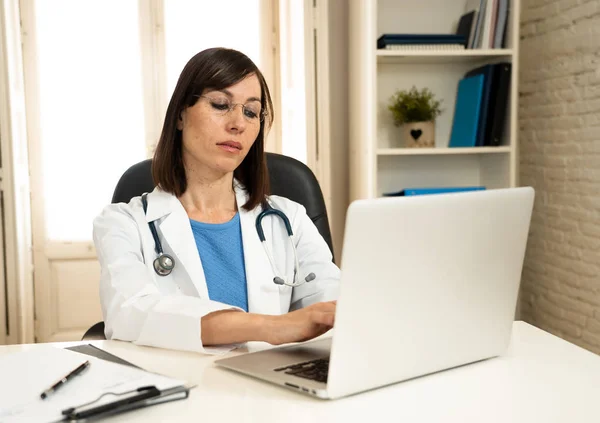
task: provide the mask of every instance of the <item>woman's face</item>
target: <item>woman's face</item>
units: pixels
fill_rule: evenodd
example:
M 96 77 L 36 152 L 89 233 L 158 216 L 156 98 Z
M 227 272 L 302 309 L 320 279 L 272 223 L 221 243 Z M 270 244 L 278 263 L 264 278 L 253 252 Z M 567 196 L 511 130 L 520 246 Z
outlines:
M 199 98 L 195 105 L 184 110 L 177 124 L 177 128 L 182 131 L 182 151 L 184 163 L 189 170 L 193 171 L 203 167 L 214 172 L 224 174 L 232 172 L 237 168 L 246 156 L 256 139 L 260 130 L 261 121 L 261 89 L 259 81 L 256 75 L 252 74 L 240 82 L 225 89 L 213 91 L 205 90 Z

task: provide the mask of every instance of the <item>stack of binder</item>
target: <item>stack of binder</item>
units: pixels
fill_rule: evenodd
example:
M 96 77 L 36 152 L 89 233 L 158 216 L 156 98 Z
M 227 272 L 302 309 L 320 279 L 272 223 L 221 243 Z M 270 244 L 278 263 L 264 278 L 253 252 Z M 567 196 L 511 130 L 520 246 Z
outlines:
M 449 147 L 466 147 L 497 146 L 501 144 L 504 130 L 508 96 L 510 90 L 511 64 L 507 62 L 479 66 L 467 72 L 458 84 L 455 107 L 450 138 Z
M 480 48 L 484 49 L 501 48 L 506 47 L 506 37 L 510 12 L 510 0 L 466 0 L 465 13 L 461 18 L 465 29 L 467 23 L 463 21 L 468 21 L 469 27 L 469 40 L 466 48 Z

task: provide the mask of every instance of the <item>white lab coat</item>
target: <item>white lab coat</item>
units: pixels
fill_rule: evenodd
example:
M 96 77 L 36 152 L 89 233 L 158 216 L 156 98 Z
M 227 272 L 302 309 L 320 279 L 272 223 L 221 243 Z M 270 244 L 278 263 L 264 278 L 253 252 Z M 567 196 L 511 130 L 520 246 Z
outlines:
M 204 347 L 201 342 L 200 323 L 202 316 L 215 311 L 234 307 L 210 299 L 201 260 L 186 211 L 176 197 L 157 188 L 147 196 L 148 204 L 147 214 L 144 213 L 140 197 L 134 197 L 129 203 L 109 204 L 94 221 L 93 236 L 101 268 L 100 297 L 107 339 L 116 339 L 163 348 L 212 353 L 234 346 Z M 261 207 L 248 212 L 240 207 L 248 200 L 245 190 L 236 183 L 236 200 L 239 208 L 245 263 L 249 312 L 262 314 L 277 315 L 315 303 L 337 299 L 339 288 L 340 270 L 332 263 L 329 248 L 301 205 L 283 197 L 269 196 L 272 206 L 281 210 L 287 215 L 292 225 L 302 277 L 311 272 L 315 273 L 317 279 L 294 288 L 273 283 L 274 275 L 256 230 L 255 222 Z M 272 253 L 277 268 L 291 281 L 294 267 L 292 248 L 284 225 L 279 217 L 267 216 L 262 221 L 267 246 Z M 154 220 L 164 252 L 174 257 L 175 267 L 171 274 L 165 277 L 156 275 L 152 264 L 156 257 L 155 244 L 148 224 Z

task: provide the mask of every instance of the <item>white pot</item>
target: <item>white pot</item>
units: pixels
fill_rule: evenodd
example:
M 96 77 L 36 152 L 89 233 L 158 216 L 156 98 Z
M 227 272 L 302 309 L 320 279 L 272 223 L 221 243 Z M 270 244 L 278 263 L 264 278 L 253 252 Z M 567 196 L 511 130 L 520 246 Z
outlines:
M 435 121 L 428 121 L 426 122 L 412 122 L 402 125 L 403 136 L 404 140 L 404 146 L 408 148 L 433 148 L 435 145 Z

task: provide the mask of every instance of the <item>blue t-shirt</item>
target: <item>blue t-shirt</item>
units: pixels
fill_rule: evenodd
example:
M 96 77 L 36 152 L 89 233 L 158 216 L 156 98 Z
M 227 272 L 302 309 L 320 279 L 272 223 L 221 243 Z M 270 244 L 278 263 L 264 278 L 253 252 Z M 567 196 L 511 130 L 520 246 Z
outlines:
M 200 222 L 190 219 L 192 229 L 204 271 L 210 299 L 216 301 L 239 307 L 248 312 L 247 286 L 246 282 L 245 265 L 239 213 L 236 213 L 233 219 L 228 222 L 220 224 L 213 224 Z

